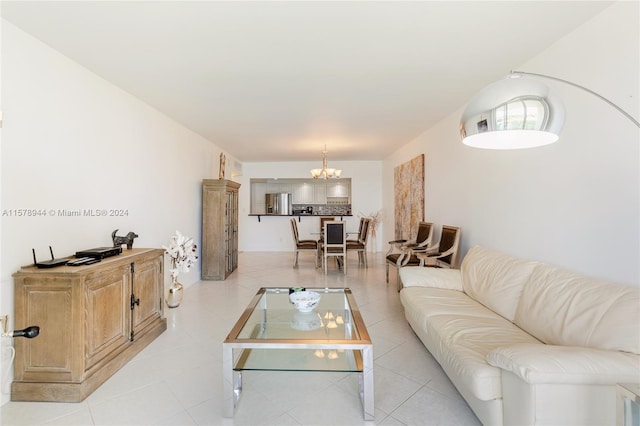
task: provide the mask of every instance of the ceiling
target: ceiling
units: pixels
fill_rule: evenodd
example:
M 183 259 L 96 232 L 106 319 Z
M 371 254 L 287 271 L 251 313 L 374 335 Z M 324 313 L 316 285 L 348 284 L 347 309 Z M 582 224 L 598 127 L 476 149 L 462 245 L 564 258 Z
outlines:
M 4 1 L 1 6 L 2 17 L 109 81 L 196 132 L 242 162 L 319 160 L 325 143 L 331 160 L 381 160 L 462 106 L 481 87 L 507 74 L 612 3 L 588 1 L 416 1 L 412 2 L 344 1 L 297 2 L 191 1 Z

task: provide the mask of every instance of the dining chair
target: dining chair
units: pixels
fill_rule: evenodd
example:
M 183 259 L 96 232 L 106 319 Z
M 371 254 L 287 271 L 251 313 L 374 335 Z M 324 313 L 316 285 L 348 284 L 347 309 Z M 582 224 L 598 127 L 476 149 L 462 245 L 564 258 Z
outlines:
M 308 239 L 300 240 L 297 225 L 296 220 L 297 219 L 293 218 L 290 220 L 291 224 L 292 234 L 294 241 L 295 251 L 293 267 L 295 269 L 298 265 L 298 258 L 299 252 L 304 251 L 313 251 L 314 255 L 316 268 L 318 267 L 318 241 L 316 240 Z
M 358 254 L 358 264 L 368 268 L 366 253 L 366 246 L 368 238 L 369 230 L 369 226 L 371 219 L 367 218 L 361 218 L 358 236 L 356 240 L 347 239 L 346 248 L 347 252 L 352 251 L 356 251 Z
M 347 238 L 347 244 L 351 243 L 352 242 L 356 242 L 359 240 L 362 229 L 363 226 L 365 221 L 369 218 L 361 217 L 359 222 L 359 226 L 357 236 L 358 237 L 354 239 L 350 238 Z
M 320 231 L 322 235 L 324 232 L 324 223 L 328 221 L 335 221 L 335 217 L 320 217 Z
M 347 271 L 346 252 L 346 223 L 343 221 L 324 221 L 324 240 L 322 249 L 325 275 L 328 271 L 328 257 L 335 257 L 339 264 L 340 264 L 339 260 L 342 260 L 342 268 L 345 275 Z

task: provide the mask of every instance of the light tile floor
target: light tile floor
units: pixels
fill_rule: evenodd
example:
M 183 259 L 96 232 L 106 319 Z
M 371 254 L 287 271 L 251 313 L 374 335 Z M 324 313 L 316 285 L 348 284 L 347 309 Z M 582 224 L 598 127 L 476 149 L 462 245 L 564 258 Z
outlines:
M 300 253 L 299 268 L 292 269 L 293 253 L 250 253 L 240 253 L 238 269 L 225 281 L 202 281 L 187 287 L 181 307 L 165 310 L 169 328 L 118 372 L 81 403 L 10 402 L 0 407 L 0 424 L 5 425 L 361 425 L 480 425 L 478 420 L 443 372 L 406 323 L 396 288 L 395 269 L 391 270 L 391 283 L 385 283 L 383 253 L 369 253 L 369 268 L 358 267 L 355 253 L 349 256 L 346 276 L 331 262 L 328 275 L 315 268 L 310 254 Z M 374 352 L 375 422 L 363 422 L 356 374 L 328 373 L 246 372 L 243 376 L 243 392 L 233 420 L 222 418 L 222 394 L 221 361 L 222 343 L 232 326 L 260 287 L 300 287 L 350 287 L 355 297 L 373 341 Z

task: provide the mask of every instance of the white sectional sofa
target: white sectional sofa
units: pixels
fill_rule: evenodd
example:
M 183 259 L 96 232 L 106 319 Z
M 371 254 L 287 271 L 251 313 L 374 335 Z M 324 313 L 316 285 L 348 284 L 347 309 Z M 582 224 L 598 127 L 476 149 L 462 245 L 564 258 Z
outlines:
M 640 289 L 601 281 L 538 262 L 519 259 L 482 247 L 474 247 L 466 255 L 459 270 L 413 267 L 400 269 L 401 290 L 400 295 L 406 318 L 417 335 L 442 367 L 484 425 L 616 425 L 616 383 L 640 383 Z

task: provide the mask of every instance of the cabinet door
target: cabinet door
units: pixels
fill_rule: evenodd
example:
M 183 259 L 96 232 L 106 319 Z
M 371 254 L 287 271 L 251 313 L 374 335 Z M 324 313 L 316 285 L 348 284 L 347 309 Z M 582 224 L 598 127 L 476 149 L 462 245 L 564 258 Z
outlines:
M 344 182 L 331 182 L 327 184 L 327 197 L 349 197 L 350 189 L 349 185 Z
M 163 313 L 162 296 L 164 275 L 162 270 L 163 260 L 161 256 L 155 257 L 135 262 L 132 269 L 132 292 L 133 304 L 129 301 L 128 306 L 133 308 L 131 312 L 132 322 L 132 329 L 131 340 L 134 340 L 136 335 L 140 333 L 147 327 L 153 325 L 156 320 L 161 317 Z
M 225 208 L 224 225 L 225 229 L 224 234 L 224 245 L 225 267 L 225 274 L 233 270 L 233 250 L 234 246 L 233 237 L 233 192 L 227 191 L 226 194 Z
M 314 185 L 314 203 L 317 204 L 326 204 L 327 202 L 327 189 L 326 184 L 323 180 L 319 182 L 315 182 Z
M 61 382 L 70 382 L 82 379 L 83 351 L 79 329 L 73 324 L 81 324 L 83 317 L 79 309 L 74 309 L 74 292 L 79 294 L 82 284 L 71 280 L 54 278 L 41 278 L 37 276 L 16 279 L 15 296 L 15 327 L 21 328 L 36 324 L 41 327 L 41 334 L 35 339 L 16 338 L 14 341 L 16 352 L 14 374 L 14 380 L 37 381 L 49 380 Z
M 251 186 L 251 214 L 266 214 L 265 196 L 267 192 L 267 183 L 253 183 Z
M 129 342 L 130 332 L 129 298 L 131 290 L 130 268 L 126 265 L 93 273 L 87 276 L 86 283 L 86 343 L 86 369 L 90 368 L 105 357 Z
M 201 259 L 201 271 L 203 279 L 223 279 L 224 275 L 224 263 L 223 256 L 225 256 L 226 226 L 223 222 L 225 217 L 226 193 L 208 185 L 203 186 L 203 219 Z
M 269 182 L 267 184 L 267 193 L 291 193 L 292 191 L 292 187 L 291 183 Z
M 293 183 L 292 186 L 292 204 L 313 204 L 315 200 L 314 197 L 314 184 L 304 183 Z
M 238 193 L 235 191 L 227 191 L 225 223 L 226 228 L 225 237 L 225 249 L 226 263 L 225 261 L 226 275 L 232 272 L 237 268 L 238 250 L 237 246 L 238 214 Z

